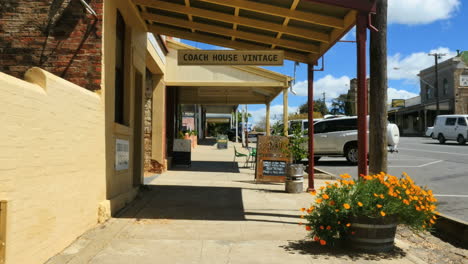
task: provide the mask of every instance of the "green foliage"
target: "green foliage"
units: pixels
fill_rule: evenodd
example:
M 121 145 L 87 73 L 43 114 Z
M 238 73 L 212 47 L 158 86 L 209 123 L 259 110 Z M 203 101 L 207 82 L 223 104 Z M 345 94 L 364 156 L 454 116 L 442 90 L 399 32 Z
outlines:
M 316 204 L 307 209 L 303 208 L 301 210 L 307 213 L 304 217 L 307 221 L 306 228 L 314 239 L 322 244 L 334 244 L 336 240 L 344 236 L 349 236 L 349 229 L 351 225 L 349 218 L 363 216 L 374 218 L 396 217 L 400 224 L 404 224 L 415 231 L 422 231 L 430 228 L 435 222 L 436 200 L 433 196 L 432 191 L 414 184 L 411 178 L 405 175 L 400 178 L 382 173 L 374 176 L 365 176 L 357 181 L 347 179 L 351 177 L 347 174 L 340 176 L 344 179 L 333 184 L 328 182 L 326 187 L 322 187 L 317 195 Z
M 314 100 L 314 112 L 318 112 L 319 113 L 323 116 L 329 113 L 329 111 L 327 107 L 325 102 L 322 100 Z M 309 113 L 308 112 L 308 104 L 307 102 L 299 106 L 299 114 Z
M 279 136 L 284 136 L 284 126 L 282 122 L 282 121 L 277 120 L 273 125 L 271 131 L 272 131 L 272 135 Z
M 302 132 L 300 126 L 295 126 L 291 129 L 293 129 L 293 133 L 291 137 L 289 137 L 289 147 L 286 151 L 292 158 L 294 163 L 300 163 L 301 160 L 307 157 L 308 153 L 304 147 L 304 145 L 307 141 L 307 138 L 306 138 L 302 136 Z

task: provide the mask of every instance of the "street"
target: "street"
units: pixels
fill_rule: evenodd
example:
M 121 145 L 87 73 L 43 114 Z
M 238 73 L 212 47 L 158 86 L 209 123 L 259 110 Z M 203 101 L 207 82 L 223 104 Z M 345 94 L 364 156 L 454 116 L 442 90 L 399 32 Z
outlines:
M 468 145 L 459 145 L 454 142 L 448 142 L 442 146 L 437 141 L 430 138 L 414 137 L 401 137 L 398 147 L 400 153 L 389 153 L 388 157 L 389 163 L 389 174 L 398 176 L 405 172 L 419 185 L 425 185 L 432 189 L 439 202 L 438 211 L 444 214 L 461 220 L 468 221 Z M 347 173 L 357 178 L 357 166 L 351 166 L 346 162 L 345 158 L 332 158 L 324 157 L 315 165 L 319 168 L 336 175 Z

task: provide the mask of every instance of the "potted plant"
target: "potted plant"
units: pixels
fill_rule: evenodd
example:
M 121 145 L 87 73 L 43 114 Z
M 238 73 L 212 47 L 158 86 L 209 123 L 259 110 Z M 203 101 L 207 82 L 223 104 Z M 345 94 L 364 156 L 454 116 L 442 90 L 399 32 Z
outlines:
M 303 181 L 304 165 L 301 163 L 302 159 L 306 158 L 308 153 L 303 145 L 306 144 L 307 139 L 303 137 L 300 127 L 296 126 L 293 129 L 293 134 L 289 137 L 289 141 L 288 148 L 284 150 L 288 155 L 291 159 L 292 163 L 288 164 L 287 170 L 286 187 L 285 185 L 286 192 L 293 193 L 303 192 Z
M 310 231 L 310 236 L 322 245 L 335 245 L 341 241 L 355 249 L 376 252 L 384 252 L 393 249 L 393 242 L 397 224 L 403 224 L 416 231 L 429 230 L 436 220 L 436 201 L 430 189 L 416 185 L 408 175 L 404 174 L 401 178 L 381 173 L 376 175 L 362 177 L 355 182 L 348 174 L 341 175 L 341 179 L 334 183 L 327 182 L 325 186 L 320 188 L 319 192 L 311 192 L 312 195 L 317 195 L 314 206 L 300 209 L 307 214 L 300 217 L 307 219 L 306 230 Z

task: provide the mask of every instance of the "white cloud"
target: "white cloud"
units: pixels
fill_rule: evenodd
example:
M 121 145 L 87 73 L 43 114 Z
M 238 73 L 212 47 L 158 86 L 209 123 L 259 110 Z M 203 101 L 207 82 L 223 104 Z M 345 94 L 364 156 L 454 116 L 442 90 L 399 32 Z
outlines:
M 388 19 L 389 23 L 414 25 L 421 24 L 429 24 L 439 20 L 445 20 L 451 18 L 453 15 L 459 8 L 461 4 L 460 0 L 388 0 Z
M 418 96 L 419 95 L 405 90 L 398 90 L 394 88 L 389 87 L 387 90 L 387 95 L 389 104 L 392 100 L 393 99 L 407 99 Z
M 420 71 L 433 65 L 434 65 L 434 56 L 428 56 L 429 53 L 443 53 L 447 54 L 439 60 L 441 62 L 456 56 L 456 52 L 452 51 L 448 48 L 443 47 L 439 47 L 439 48 L 432 50 L 428 53 L 422 52 L 413 53 L 405 57 L 398 53 L 392 56 L 388 56 L 388 78 L 392 80 L 404 80 L 417 81 L 418 77 L 417 75 Z
M 349 88 L 350 78 L 347 76 L 343 76 L 336 78 L 331 75 L 326 75 L 326 76 L 314 82 L 314 99 L 323 99 L 323 94 L 324 92 L 327 100 L 338 97 L 340 94 L 347 93 Z M 307 96 L 307 79 L 296 83 L 293 88 L 297 95 L 302 96 Z
M 282 120 L 283 114 L 283 105 L 279 104 L 280 105 L 274 105 L 270 106 L 270 124 L 273 125 L 273 123 L 279 120 Z M 247 111 L 253 115 L 250 119 L 249 117 L 249 122 L 256 124 L 262 120 L 265 119 L 266 113 L 266 108 L 265 107 L 252 111 Z M 297 112 L 298 108 L 297 106 L 288 106 L 288 113 L 293 113 Z

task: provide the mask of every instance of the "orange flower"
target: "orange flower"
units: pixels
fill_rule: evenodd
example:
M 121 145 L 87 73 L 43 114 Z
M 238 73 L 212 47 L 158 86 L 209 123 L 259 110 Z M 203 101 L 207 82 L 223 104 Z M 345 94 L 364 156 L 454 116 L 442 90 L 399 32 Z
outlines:
M 379 213 L 383 216 L 385 216 L 387 214 L 383 211 L 382 211 Z
M 323 230 L 324 230 L 324 226 L 320 226 L 320 229 Z
M 335 203 L 334 201 L 330 201 L 329 203 L 332 207 L 333 205 L 334 207 Z
M 327 226 L 326 228 L 327 230 L 331 230 L 331 226 Z M 431 221 L 433 221 L 432 219 Z
M 339 209 L 335 209 L 335 212 L 339 212 Z
M 326 241 L 324 240 L 320 240 L 320 244 L 323 246 L 326 245 Z
M 325 186 L 323 186 L 318 189 L 323 190 L 325 189 Z
M 323 194 L 322 197 L 322 198 L 326 200 L 330 198 L 329 197 L 327 194 Z
M 358 204 L 358 206 L 362 207 L 364 205 L 360 202 L 356 203 Z
M 380 198 L 383 199 L 384 199 L 384 195 L 382 194 L 380 194 Z
M 378 204 L 377 203 L 377 208 L 382 208 L 382 205 Z
M 435 224 L 435 221 L 432 219 L 430 219 L 430 223 L 433 224 Z
M 314 236 L 314 241 L 319 241 L 321 239 L 317 236 Z
M 316 191 L 314 190 L 309 193 L 314 196 L 316 195 Z
M 347 222 L 346 227 L 350 227 L 351 225 L 352 224 L 348 223 Z
M 316 203 L 321 203 L 322 201 L 321 197 L 320 199 L 319 197 L 317 200 L 316 198 Z
M 350 205 L 346 203 L 342 205 L 344 206 L 343 207 L 346 209 L 350 209 Z
M 379 195 L 375 193 L 374 194 L 373 193 L 374 197 L 379 197 Z
M 403 202 L 405 204 L 409 205 L 410 204 L 408 200 L 404 199 Z
M 305 228 L 307 231 L 311 231 L 311 227 L 310 226 L 306 226 Z
M 307 209 L 304 208 L 301 208 L 300 211 L 303 212 Z

